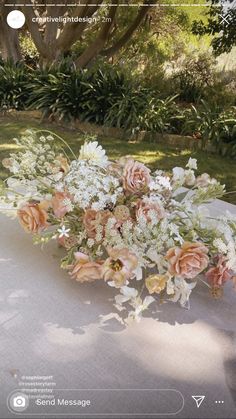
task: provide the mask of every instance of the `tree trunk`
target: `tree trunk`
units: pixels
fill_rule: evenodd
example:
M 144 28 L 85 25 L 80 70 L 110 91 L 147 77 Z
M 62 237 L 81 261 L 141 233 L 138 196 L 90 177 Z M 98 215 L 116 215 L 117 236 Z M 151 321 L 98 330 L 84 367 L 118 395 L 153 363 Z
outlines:
M 109 58 L 116 54 L 131 38 L 133 34 L 139 26 L 143 20 L 151 6 L 148 6 L 148 1 L 145 1 L 143 7 L 142 5 L 136 17 L 126 31 L 115 44 L 108 48 L 102 51 L 101 50 L 101 55 L 105 56 Z M 151 3 L 155 4 L 155 0 Z
M 11 60 L 15 63 L 22 60 L 22 57 L 20 49 L 18 31 L 9 27 L 6 21 L 7 15 L 11 10 L 11 8 L 5 8 L 2 4 L 0 7 L 0 41 L 2 58 L 5 60 Z

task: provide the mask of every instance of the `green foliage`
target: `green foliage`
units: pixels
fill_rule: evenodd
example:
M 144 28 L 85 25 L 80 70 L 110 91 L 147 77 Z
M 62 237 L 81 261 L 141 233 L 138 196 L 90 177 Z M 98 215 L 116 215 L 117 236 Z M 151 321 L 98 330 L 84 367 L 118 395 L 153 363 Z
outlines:
M 26 35 L 20 34 L 19 39 L 21 51 L 22 56 L 25 64 L 31 66 L 35 68 L 37 65 L 39 61 L 39 54 L 35 45 L 32 39 L 28 33 Z
M 221 155 L 228 155 L 235 158 L 236 156 L 236 107 L 232 107 L 222 112 L 219 107 L 212 107 L 206 102 L 202 100 L 199 109 L 194 106 L 189 110 L 186 110 L 184 117 L 185 122 L 182 133 L 192 135 L 201 143 L 201 148 L 206 149 L 210 143 Z
M 213 70 L 213 66 L 215 63 L 211 56 L 204 53 L 197 56 L 192 56 L 187 58 L 184 62 L 181 69 L 174 75 L 174 83 L 179 94 L 179 99 L 188 102 L 196 102 L 200 99 L 205 97 L 208 92 L 209 94 L 209 87 L 213 87 L 215 79 L 215 75 Z
M 103 66 L 90 70 L 76 71 L 68 58 L 59 68 L 53 67 L 42 70 L 33 71 L 22 65 L 14 66 L 10 63 L 0 65 L 0 104 L 2 110 L 15 109 L 19 110 L 28 108 L 41 110 L 46 117 L 55 118 L 61 120 L 69 120 L 78 119 L 112 127 L 118 127 L 133 133 L 144 130 L 150 132 L 185 134 L 194 136 L 203 149 L 207 149 L 209 143 L 222 154 L 236 156 L 236 107 L 230 106 L 225 109 L 217 103 L 207 102 L 201 99 L 199 103 L 189 108 L 178 103 L 179 95 L 164 97 L 160 97 L 157 91 L 142 82 L 140 78 L 131 77 L 122 70 L 115 66 Z M 193 67 L 186 67 L 186 72 L 181 73 L 182 81 L 182 101 L 186 93 L 186 100 L 190 94 L 196 93 L 195 100 L 201 98 L 199 91 L 204 91 L 203 84 L 211 81 L 204 62 L 199 64 L 199 70 L 192 79 L 188 70 Z
M 67 73 L 48 70 L 48 71 L 35 77 L 30 86 L 32 93 L 30 97 L 29 106 L 41 110 L 48 116 L 55 116 L 59 118 L 68 120 L 77 118 L 84 120 L 99 123 L 103 123 L 107 112 L 115 101 L 125 92 L 128 86 L 128 82 L 123 73 L 110 67 L 109 71 L 105 71 L 101 69 L 90 71 L 86 70 L 82 71 L 68 70 L 67 68 Z
M 230 0 L 226 3 L 231 3 L 231 7 L 229 9 L 226 4 L 224 6 L 220 0 L 212 0 L 212 5 L 207 15 L 208 19 L 207 23 L 203 22 L 203 20 L 193 21 L 192 31 L 194 34 L 202 36 L 208 34 L 213 36 L 212 42 L 212 46 L 214 51 L 217 56 L 225 52 L 230 52 L 233 46 L 236 45 L 236 33 L 235 29 L 236 21 L 236 10 L 234 0 Z
M 121 70 L 109 66 L 104 68 L 81 71 L 77 71 L 71 70 L 66 73 L 50 71 L 37 74 L 30 84 L 31 96 L 30 94 L 29 106 L 43 111 L 44 115 L 67 120 L 78 119 L 105 125 L 122 128 L 133 132 L 143 130 L 147 130 L 153 132 L 176 132 L 176 118 L 178 111 L 173 98 L 159 99 L 154 91 L 128 76 Z
M 172 96 L 162 99 L 157 98 L 150 95 L 147 99 L 146 106 L 144 112 L 139 117 L 141 129 L 151 132 L 158 132 L 162 133 L 166 132 L 173 133 L 179 133 L 178 125 L 179 127 L 179 118 L 181 114 L 180 108 L 175 103 L 176 96 Z
M 15 109 L 20 110 L 25 109 L 26 104 L 29 94 L 29 85 L 28 87 L 29 73 L 27 67 L 20 64 L 16 65 L 10 62 L 6 62 L 8 63 L 0 64 L 0 109 L 2 110 Z
M 108 111 L 105 118 L 105 124 L 109 126 L 114 126 L 119 128 L 123 128 L 127 130 L 135 131 L 141 129 L 140 124 L 140 117 L 145 110 L 148 92 L 144 87 L 138 87 L 131 85 L 127 85 L 127 89 L 122 92 L 120 96 L 112 105 Z

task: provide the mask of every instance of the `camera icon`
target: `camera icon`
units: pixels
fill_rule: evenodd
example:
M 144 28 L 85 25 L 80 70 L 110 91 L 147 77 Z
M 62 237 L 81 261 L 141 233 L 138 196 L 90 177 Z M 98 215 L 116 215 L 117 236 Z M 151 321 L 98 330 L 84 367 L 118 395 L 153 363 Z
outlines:
M 20 407 L 22 408 L 26 406 L 26 400 L 24 396 L 17 396 L 13 398 L 13 407 Z
M 11 395 L 8 399 L 8 405 L 10 409 L 16 412 L 22 412 L 28 408 L 29 404 L 29 398 L 26 394 L 19 392 L 15 392 L 15 393 Z

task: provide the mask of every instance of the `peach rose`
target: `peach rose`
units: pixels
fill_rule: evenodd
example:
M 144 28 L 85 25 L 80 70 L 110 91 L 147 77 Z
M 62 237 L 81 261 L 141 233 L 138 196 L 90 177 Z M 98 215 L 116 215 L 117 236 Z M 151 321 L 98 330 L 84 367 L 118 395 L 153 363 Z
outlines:
M 87 209 L 85 212 L 83 219 L 83 223 L 85 227 L 88 237 L 93 238 L 96 236 L 96 228 L 101 224 L 104 228 L 107 223 L 108 220 L 111 216 L 111 212 L 108 210 L 104 210 L 96 211 L 92 209 Z
M 126 192 L 133 193 L 141 193 L 147 190 L 149 184 L 151 180 L 150 173 L 150 169 L 149 169 L 143 164 L 139 162 L 129 159 L 125 165 L 123 175 L 123 187 Z
M 149 223 L 151 220 L 151 219 L 148 213 L 149 213 L 150 210 L 155 211 L 155 213 L 158 219 L 159 220 L 163 218 L 164 218 L 165 214 L 164 207 L 163 209 L 162 205 L 157 202 L 149 200 L 139 200 L 137 203 L 135 210 L 136 216 L 138 218 L 142 216 L 144 216 Z
M 57 218 L 62 218 L 66 213 L 70 211 L 69 205 L 65 203 L 65 200 L 71 200 L 71 197 L 69 193 L 65 192 L 55 192 L 55 193 L 51 201 L 52 207 L 54 214 Z
M 205 275 L 208 280 L 212 285 L 214 287 L 219 287 L 223 285 L 226 281 L 232 279 L 233 275 L 233 273 L 226 265 L 227 259 L 223 256 L 219 256 L 218 259 L 216 266 L 213 267 L 208 270 Z
M 138 262 L 136 255 L 125 248 L 121 249 L 114 249 L 110 248 L 112 249 L 108 249 L 108 254 L 109 256 L 104 263 L 102 267 L 102 276 L 105 281 L 114 281 L 116 287 L 120 287 L 125 284 L 126 280 L 130 279 L 134 274 L 134 270 L 137 268 Z
M 89 256 L 81 252 L 77 252 L 73 255 L 75 255 L 76 262 L 75 263 L 70 274 L 72 278 L 79 282 L 91 282 L 96 280 L 101 279 L 101 263 L 94 262 L 90 260 Z
M 28 232 L 36 233 L 41 230 L 45 229 L 48 225 L 47 221 L 48 215 L 47 210 L 49 206 L 49 202 L 47 201 L 43 201 L 39 203 L 35 203 L 29 202 L 21 206 L 21 207 L 17 212 L 18 218 L 20 223 L 24 229 Z
M 180 247 L 173 247 L 167 251 L 166 258 L 169 262 L 169 270 L 170 274 L 179 276 L 190 279 L 194 278 L 208 266 L 209 259 L 207 255 L 208 251 L 207 247 L 200 243 L 199 242 L 195 243 L 186 242 Z

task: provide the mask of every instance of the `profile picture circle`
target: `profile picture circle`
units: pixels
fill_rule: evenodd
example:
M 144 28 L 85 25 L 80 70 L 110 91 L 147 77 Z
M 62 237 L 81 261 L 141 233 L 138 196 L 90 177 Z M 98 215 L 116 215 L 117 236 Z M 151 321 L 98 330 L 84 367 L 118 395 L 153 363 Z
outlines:
M 24 27 L 23 26 L 25 22 L 25 16 L 21 11 L 17 10 L 14 10 L 10 12 L 9 13 L 7 16 L 7 22 L 8 26 L 9 26 L 14 29 L 18 29 L 22 27 Z
M 26 394 L 19 392 L 15 392 L 17 393 L 12 394 L 9 399 L 8 402 L 9 406 L 13 411 L 18 412 L 22 412 L 26 410 L 28 408 L 29 404 L 29 398 Z

